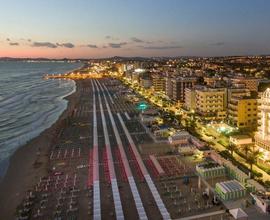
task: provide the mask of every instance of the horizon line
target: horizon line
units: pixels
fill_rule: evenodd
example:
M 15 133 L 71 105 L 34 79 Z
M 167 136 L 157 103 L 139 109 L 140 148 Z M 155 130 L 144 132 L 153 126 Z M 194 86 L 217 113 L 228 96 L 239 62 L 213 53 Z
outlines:
M 88 60 L 97 59 L 95 60 L 102 59 L 123 58 L 142 58 L 146 59 L 161 58 L 202 58 L 215 58 L 234 57 L 254 57 L 258 56 L 265 57 L 270 56 L 270 54 L 245 54 L 247 55 L 241 54 L 243 55 L 224 55 L 210 56 L 190 55 L 172 56 L 114 56 L 95 58 L 72 58 L 66 57 L 58 58 L 40 57 L 0 57 L 0 60 L 9 59 L 17 59 L 24 60 L 28 59 L 37 60 L 41 59 L 52 60 Z

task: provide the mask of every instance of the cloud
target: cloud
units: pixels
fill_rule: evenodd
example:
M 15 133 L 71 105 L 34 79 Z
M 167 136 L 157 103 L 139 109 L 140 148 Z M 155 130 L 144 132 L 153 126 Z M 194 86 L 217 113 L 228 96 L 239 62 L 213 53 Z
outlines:
M 124 42 L 120 42 L 122 43 L 109 43 L 108 46 L 112 48 L 120 48 L 128 43 Z
M 182 46 L 178 45 L 174 46 L 150 46 L 144 47 L 146 46 L 140 47 L 144 49 L 155 50 L 162 50 L 173 49 L 177 49 L 184 48 Z
M 30 38 L 26 39 L 28 38 L 20 38 L 20 41 L 31 42 L 32 40 Z
M 136 43 L 140 43 L 151 44 L 155 43 L 155 41 L 147 41 L 140 39 L 136 37 L 132 37 L 130 38 L 131 40 L 132 41 Z M 159 41 L 156 42 L 161 43 Z
M 57 45 L 53 43 L 49 42 L 33 42 L 32 46 L 35 47 L 42 47 L 53 48 L 57 48 Z
M 6 41 L 10 41 L 10 38 L 6 38 Z
M 138 43 L 142 43 L 145 42 L 145 41 L 135 37 L 134 37 L 129 38 L 134 42 Z
M 12 46 L 19 46 L 19 43 L 17 42 L 10 42 L 9 45 Z
M 104 37 L 106 38 L 104 39 L 117 40 L 115 41 L 119 40 L 119 38 L 111 36 L 112 35 L 108 35 Z
M 54 44 L 56 43 L 46 42 L 33 42 L 31 46 L 34 47 L 41 47 L 54 48 L 61 47 L 70 48 L 74 48 L 75 46 L 74 44 L 70 43 L 58 43 Z
M 73 48 L 76 46 L 74 44 L 70 43 L 64 43 L 60 44 L 62 43 L 57 43 L 56 46 L 68 48 Z
M 213 46 L 224 46 L 225 44 L 225 42 L 217 42 L 209 45 Z
M 93 48 L 98 48 L 97 45 L 93 44 L 89 44 L 85 46 L 88 46 L 86 47 Z

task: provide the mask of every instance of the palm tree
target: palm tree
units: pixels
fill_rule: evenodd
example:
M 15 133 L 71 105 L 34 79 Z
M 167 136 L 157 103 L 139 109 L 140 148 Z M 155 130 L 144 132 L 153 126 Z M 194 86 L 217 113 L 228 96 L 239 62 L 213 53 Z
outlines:
M 247 162 L 250 166 L 250 171 L 252 172 L 253 165 L 256 163 L 256 158 L 254 154 L 251 154 L 251 156 L 250 154 L 246 160 Z
M 244 145 L 241 147 L 245 154 L 245 157 L 247 160 L 248 152 L 252 151 L 251 150 L 250 146 L 251 147 L 250 145 Z
M 254 151 L 253 152 L 253 153 L 255 156 L 256 161 L 255 162 L 257 163 L 258 158 L 263 156 L 263 153 L 258 150 Z
M 236 145 L 231 143 L 230 143 L 227 148 L 229 151 L 232 157 L 233 157 L 233 153 L 234 153 L 236 149 Z
M 262 154 L 259 150 L 255 150 L 257 151 L 253 151 L 247 158 L 247 163 L 249 163 L 250 167 L 250 171 L 252 172 L 253 165 L 256 164 L 258 159 Z

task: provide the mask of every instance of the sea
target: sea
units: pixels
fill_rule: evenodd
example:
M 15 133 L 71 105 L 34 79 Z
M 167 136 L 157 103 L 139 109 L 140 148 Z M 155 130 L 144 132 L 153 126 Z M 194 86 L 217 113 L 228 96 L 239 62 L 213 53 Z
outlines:
M 18 148 L 37 136 L 43 131 L 51 126 L 59 117 L 66 108 L 68 103 L 69 102 L 63 98 L 76 91 L 76 86 L 74 80 L 54 79 L 43 79 L 44 74 L 56 74 L 69 72 L 82 66 L 82 63 L 55 62 L 51 62 L 8 61 L 0 61 L 0 180 L 3 178 L 7 170 L 9 164 L 9 160 L 12 155 Z

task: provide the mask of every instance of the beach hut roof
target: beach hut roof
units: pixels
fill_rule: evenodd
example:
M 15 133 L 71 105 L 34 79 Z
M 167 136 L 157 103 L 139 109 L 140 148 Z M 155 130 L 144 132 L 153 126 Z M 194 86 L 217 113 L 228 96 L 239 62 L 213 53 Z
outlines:
M 235 208 L 237 209 L 233 209 L 229 210 L 230 214 L 235 218 L 233 219 L 247 219 L 248 215 L 240 208 Z

